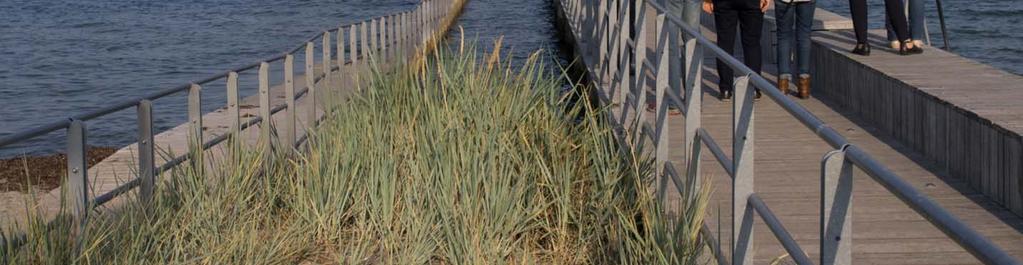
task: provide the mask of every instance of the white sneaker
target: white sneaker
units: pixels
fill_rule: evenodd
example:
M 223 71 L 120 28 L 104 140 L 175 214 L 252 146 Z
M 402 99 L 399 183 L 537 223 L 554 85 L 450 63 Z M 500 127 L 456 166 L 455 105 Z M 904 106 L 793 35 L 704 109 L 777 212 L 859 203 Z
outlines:
M 891 41 L 890 44 L 890 46 L 892 49 L 899 50 L 901 46 L 901 43 L 898 41 Z

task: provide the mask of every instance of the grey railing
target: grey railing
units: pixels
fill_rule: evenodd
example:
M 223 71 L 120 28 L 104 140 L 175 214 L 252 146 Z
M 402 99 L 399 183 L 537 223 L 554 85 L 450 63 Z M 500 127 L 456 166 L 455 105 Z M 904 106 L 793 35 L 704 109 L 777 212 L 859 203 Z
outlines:
M 607 91 L 598 88 L 597 93 L 603 104 L 614 105 L 613 97 L 619 97 L 621 117 L 610 117 L 625 133 L 640 134 L 634 141 L 649 137 L 653 143 L 658 177 L 662 180 L 658 192 L 662 200 L 667 177 L 673 180 L 681 194 L 680 176 L 692 181 L 699 181 L 702 147 L 706 146 L 732 179 L 732 262 L 739 264 L 752 264 L 754 212 L 760 216 L 793 259 L 800 264 L 813 263 L 754 189 L 754 90 L 758 89 L 835 149 L 823 156 L 821 167 L 820 264 L 852 264 L 851 212 L 852 180 L 852 166 L 858 167 L 982 262 L 989 264 L 1017 264 L 1021 263 L 944 209 L 804 108 L 785 95 L 766 79 L 723 50 L 668 10 L 666 0 L 560 0 L 562 12 L 567 19 L 576 39 L 585 49 L 578 52 L 588 67 L 590 77 L 600 87 L 607 86 Z M 703 51 L 709 51 L 742 76 L 735 79 L 733 107 L 733 157 L 729 158 L 701 125 Z M 669 105 L 680 109 L 685 117 L 684 133 L 685 172 L 681 176 L 667 157 L 669 129 L 667 115 Z M 648 69 L 653 72 L 656 113 L 653 124 L 648 122 L 643 109 L 647 91 L 645 74 Z M 656 33 L 655 58 L 647 60 L 647 37 L 650 32 Z M 709 244 L 719 264 L 731 263 L 714 244 Z M 668 88 L 684 87 L 684 98 Z M 714 240 L 705 225 L 702 237 Z M 646 28 L 647 19 L 654 19 L 655 29 Z M 630 118 L 637 121 L 627 129 L 624 124 Z M 649 8 L 655 12 L 656 17 L 646 18 Z
M 79 114 L 0 138 L 0 148 L 60 130 L 67 130 L 67 177 L 63 196 L 67 198 L 69 213 L 81 223 L 87 218 L 87 213 L 123 194 L 140 187 L 139 198 L 144 201 L 151 200 L 158 175 L 187 161 L 202 163 L 202 154 L 207 150 L 238 135 L 241 131 L 258 124 L 260 128 L 260 144 L 269 152 L 279 151 L 290 152 L 307 140 L 311 129 L 298 139 L 295 132 L 298 125 L 296 100 L 308 95 L 309 117 L 305 118 L 307 128 L 316 127 L 319 120 L 317 110 L 328 111 L 329 106 L 323 106 L 316 98 L 332 86 L 329 80 L 343 80 L 346 67 L 352 67 L 352 71 L 368 70 L 371 58 L 385 63 L 397 58 L 412 56 L 415 48 L 425 43 L 439 28 L 441 20 L 448 15 L 453 0 L 426 0 L 412 10 L 345 25 L 318 33 L 295 47 L 277 55 L 192 82 L 139 97 L 119 101 L 98 110 Z M 87 121 L 134 107 L 138 113 L 137 158 L 138 168 L 137 177 L 91 200 L 89 194 L 86 154 L 87 146 Z M 152 101 L 185 92 L 188 98 L 189 149 L 187 153 L 173 158 L 158 167 L 155 163 L 156 145 L 154 141 L 153 108 Z M 230 118 L 230 131 L 203 142 L 203 115 L 201 108 L 203 85 L 226 78 L 227 103 L 226 108 Z M 258 69 L 259 114 L 243 123 L 239 110 L 238 73 Z M 269 69 L 272 63 L 281 63 L 284 71 L 285 104 L 274 106 L 270 104 L 270 92 Z M 306 87 L 296 92 L 294 82 L 294 55 L 304 50 Z M 288 109 L 283 126 L 277 127 L 277 133 L 272 132 L 272 115 Z M 317 57 L 314 52 L 318 47 L 320 51 L 319 61 L 320 69 L 316 74 Z M 15 245 L 24 240 L 24 234 L 14 240 Z M 347 47 L 345 41 L 345 29 L 349 30 Z M 4 242 L 0 242 L 0 249 L 4 248 Z M 336 33 L 336 41 L 330 37 Z M 335 73 L 337 78 L 330 79 Z

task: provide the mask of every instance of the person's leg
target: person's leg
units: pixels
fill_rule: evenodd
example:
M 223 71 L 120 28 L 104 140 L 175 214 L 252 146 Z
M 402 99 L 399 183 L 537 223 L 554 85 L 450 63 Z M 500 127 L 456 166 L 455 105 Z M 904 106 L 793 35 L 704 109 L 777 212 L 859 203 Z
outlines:
M 867 43 L 867 7 L 866 0 L 849 0 L 850 9 L 853 22 L 854 26 L 855 35 L 858 43 L 864 44 Z
M 745 63 L 754 73 L 761 74 L 762 60 L 761 35 L 763 28 L 763 12 L 758 9 L 753 10 L 739 10 L 739 18 L 741 34 L 741 39 Z
M 764 13 L 758 8 L 756 9 L 750 9 L 740 10 L 739 17 L 744 62 L 755 74 L 761 74 L 763 56 L 762 54 L 761 37 L 763 29 L 763 21 Z M 755 98 L 759 99 L 761 95 L 760 89 L 756 89 Z
M 717 45 L 728 54 L 734 54 L 736 30 L 738 23 L 738 13 L 736 10 L 720 8 L 715 8 L 714 12 L 715 28 L 717 35 Z M 731 92 L 734 78 L 732 69 L 725 63 L 718 58 L 716 64 L 719 76 L 719 91 L 724 92 Z
M 809 2 L 807 3 L 802 3 L 797 5 L 795 13 L 796 13 L 796 31 L 797 53 L 797 64 L 798 74 L 809 76 L 811 44 L 811 36 L 813 24 L 814 13 L 816 8 L 814 2 Z
M 892 25 L 889 19 L 885 19 L 885 24 L 886 34 L 888 41 L 897 41 L 897 36 L 896 38 L 895 33 L 892 27 Z
M 885 20 L 884 18 L 885 23 L 886 33 L 887 39 L 891 42 L 895 42 L 899 41 L 894 30 L 892 21 L 889 16 L 885 16 Z M 906 4 L 906 0 L 898 0 L 901 1 L 904 5 Z
M 789 4 L 776 0 L 775 3 L 776 32 L 777 42 L 776 50 L 779 79 L 784 79 L 791 80 L 791 60 L 792 56 L 791 52 L 791 48 L 794 36 L 793 31 L 793 25 L 796 18 L 796 8 Z M 784 91 L 788 87 L 781 87 Z
M 796 83 L 797 87 L 797 95 L 801 98 L 808 98 L 810 94 L 810 71 L 811 35 L 813 23 L 814 12 L 816 8 L 814 2 L 798 4 L 796 10 L 797 17 L 796 21 L 797 33 L 797 64 L 799 76 Z
M 903 4 L 901 0 L 885 0 L 885 5 L 887 17 L 890 21 L 894 30 L 899 41 L 905 41 L 910 39 L 906 17 L 904 13 L 904 8 Z
M 702 6 L 702 0 L 683 0 L 682 7 L 682 18 L 685 23 L 696 28 L 699 32 L 700 28 L 700 17 Z
M 921 40 L 921 41 L 925 39 L 925 22 L 924 7 L 923 0 L 909 0 L 909 27 L 911 34 L 912 40 Z

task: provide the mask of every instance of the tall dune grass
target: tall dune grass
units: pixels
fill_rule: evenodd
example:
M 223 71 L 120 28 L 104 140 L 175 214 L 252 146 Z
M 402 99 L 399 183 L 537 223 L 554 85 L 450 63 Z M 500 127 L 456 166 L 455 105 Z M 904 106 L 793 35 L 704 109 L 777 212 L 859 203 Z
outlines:
M 599 119 L 603 114 L 584 103 L 566 107 L 561 92 L 562 79 L 547 75 L 536 55 L 520 69 L 514 69 L 494 56 L 481 61 L 471 47 L 465 52 L 441 52 L 414 68 L 401 67 L 389 75 L 376 74 L 368 86 L 337 105 L 309 140 L 306 151 L 291 157 L 238 147 L 236 155 L 201 171 L 185 166 L 169 174 L 149 208 L 133 201 L 118 209 L 92 214 L 84 237 L 70 236 L 70 224 L 41 230 L 42 221 L 30 226 L 28 240 L 22 247 L 0 252 L 0 263 L 69 264 L 340 264 L 694 264 L 704 257 L 697 233 L 707 189 L 689 187 L 681 203 L 666 209 L 652 198 L 652 162 L 641 153 L 619 145 L 609 126 Z

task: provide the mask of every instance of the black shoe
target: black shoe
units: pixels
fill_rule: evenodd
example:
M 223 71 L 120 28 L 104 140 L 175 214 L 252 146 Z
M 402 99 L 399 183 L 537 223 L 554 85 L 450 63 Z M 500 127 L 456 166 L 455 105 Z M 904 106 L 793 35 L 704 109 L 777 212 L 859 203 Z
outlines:
M 870 45 L 866 43 L 858 43 L 855 47 L 851 52 L 854 54 L 857 54 L 863 56 L 869 56 L 870 54 L 871 48 L 870 50 Z
M 763 96 L 760 90 L 758 89 L 755 90 L 755 95 L 754 100 L 757 101 L 755 100 L 760 100 L 762 97 Z
M 732 98 L 732 91 L 728 90 L 724 90 L 726 91 L 720 91 L 719 94 L 719 100 L 724 101 L 730 101 Z
M 899 53 L 901 55 L 906 55 L 921 54 L 923 53 L 923 49 L 919 46 L 914 44 L 913 48 L 906 48 L 907 44 L 911 43 L 911 41 L 903 41 L 905 42 L 901 42 Z

